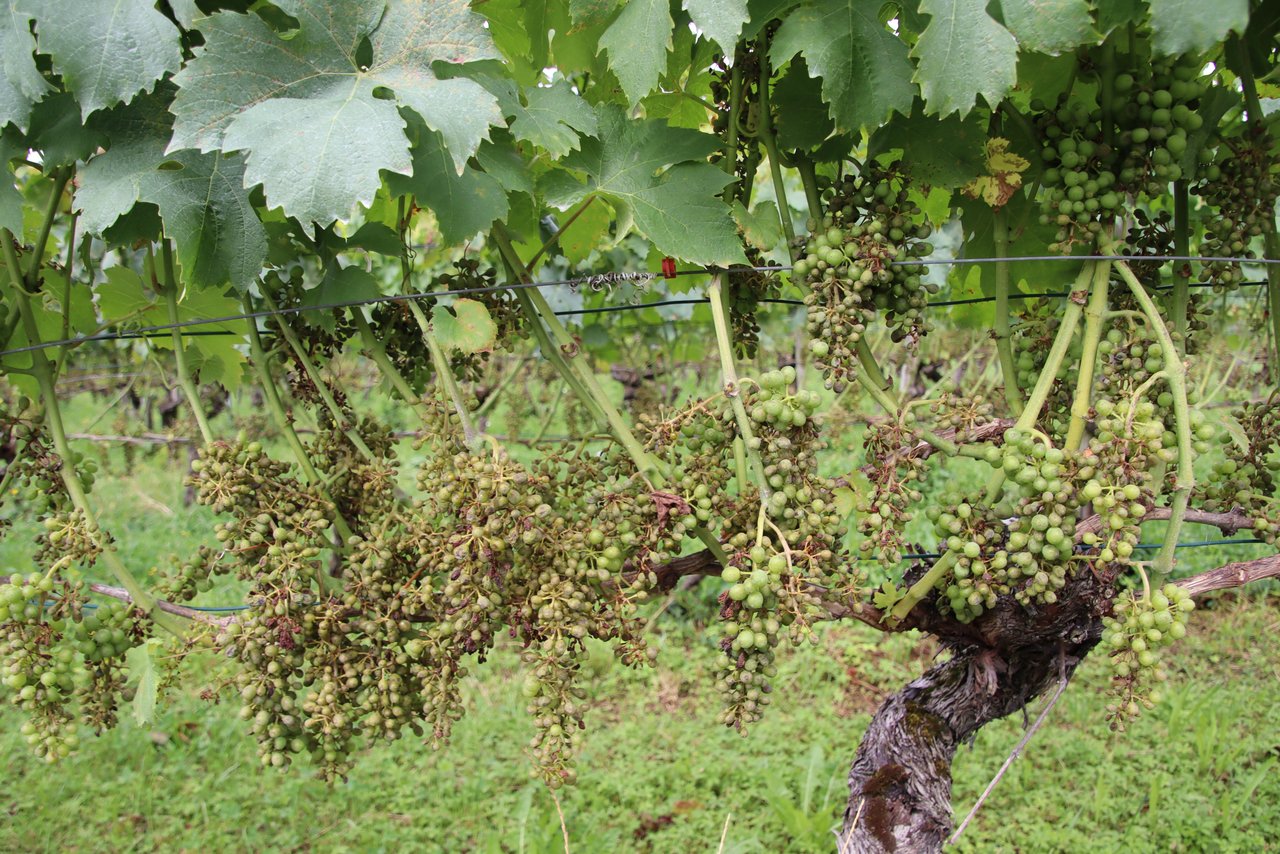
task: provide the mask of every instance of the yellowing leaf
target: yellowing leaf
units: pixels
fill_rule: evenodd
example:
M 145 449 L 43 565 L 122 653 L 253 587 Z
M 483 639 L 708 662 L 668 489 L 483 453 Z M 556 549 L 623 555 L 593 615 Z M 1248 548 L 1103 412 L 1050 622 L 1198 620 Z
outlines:
M 1010 143 L 1007 139 L 996 137 L 988 140 L 986 144 L 986 169 L 988 174 L 977 178 L 965 185 L 963 191 L 972 198 L 980 198 L 993 208 L 998 209 L 1004 206 L 1018 189 L 1022 186 L 1022 173 L 1030 166 L 1029 161 L 1015 153 L 1008 151 Z

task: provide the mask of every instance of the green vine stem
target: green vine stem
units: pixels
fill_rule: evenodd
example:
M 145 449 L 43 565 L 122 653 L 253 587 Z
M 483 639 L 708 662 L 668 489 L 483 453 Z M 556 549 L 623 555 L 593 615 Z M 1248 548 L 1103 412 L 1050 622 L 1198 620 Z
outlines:
M 579 345 L 567 331 L 537 288 L 522 288 L 516 292 L 525 298 L 532 307 L 534 315 L 530 319 L 535 326 L 544 324 L 554 341 L 553 349 L 558 349 L 566 369 L 577 378 L 576 384 L 589 399 L 593 400 L 614 435 L 644 476 L 661 480 L 662 474 L 659 464 L 640 444 L 621 415 L 604 393 L 593 372 L 574 357 L 579 350 Z M 504 226 L 495 222 L 492 233 L 495 243 L 504 257 L 525 283 L 532 281 L 527 269 L 521 261 Z
M 1171 313 L 1174 327 L 1181 350 L 1185 352 L 1188 329 L 1188 310 L 1190 299 L 1189 281 L 1191 274 L 1190 262 L 1176 262 L 1174 268 Z M 1174 229 L 1174 255 L 1190 256 L 1189 190 L 1187 180 L 1181 179 L 1173 183 L 1174 209 L 1173 217 Z
M 1052 388 L 1080 321 L 1086 299 L 1086 291 L 1096 274 L 1096 263 L 1086 262 L 1076 279 L 1051 349 L 1034 387 L 1015 425 L 1016 429 L 1025 430 L 1033 428 Z M 953 552 L 947 552 L 914 584 L 892 609 L 886 619 L 890 627 L 902 621 L 919 602 L 932 591 L 951 569 L 956 559 Z M 1006 479 L 1002 469 L 992 474 L 986 489 L 987 501 L 993 500 Z
M 666 479 L 658 461 L 643 448 L 612 403 L 604 394 L 593 373 L 579 362 L 567 355 L 578 352 L 578 345 L 567 332 L 537 288 L 519 288 L 515 292 L 544 352 L 558 372 L 580 399 L 594 406 L 615 439 L 620 443 L 639 471 L 655 487 L 661 487 Z M 531 276 L 518 255 L 503 224 L 495 221 L 490 234 L 506 263 L 521 282 L 532 282 Z M 692 531 L 722 566 L 729 564 L 729 557 L 715 535 L 700 525 Z
M 1010 291 L 1011 287 L 1010 264 L 1007 259 L 1009 247 L 1009 232 L 1006 212 L 1002 209 L 993 211 L 993 236 L 996 256 L 999 260 L 995 263 L 995 310 L 994 335 L 1004 386 L 1005 399 L 1010 412 L 1015 417 L 1021 413 L 1023 405 L 1022 396 L 1018 384 L 1012 344 L 1010 317 Z
M 816 228 L 821 222 L 823 214 L 823 206 L 817 180 L 815 165 L 809 158 L 797 155 L 795 159 L 795 166 L 801 179 L 809 209 L 809 216 L 814 222 Z
M 737 171 L 738 123 L 739 113 L 741 109 L 742 79 L 741 66 L 735 62 L 731 72 L 729 103 L 729 111 L 724 149 L 723 165 L 726 172 L 733 176 Z M 737 190 L 737 182 L 731 182 L 726 189 L 726 202 L 733 202 Z
M 1280 264 L 1271 263 L 1266 265 L 1268 288 L 1268 309 L 1272 325 L 1273 363 L 1273 375 L 1276 383 L 1280 385 Z M 1268 222 L 1264 234 L 1264 258 L 1273 261 L 1280 261 L 1280 234 L 1277 233 L 1275 223 Z
M 179 323 L 178 304 L 178 283 L 171 240 L 165 239 L 161 242 L 162 258 L 166 281 L 163 285 L 153 280 L 154 285 L 164 294 L 169 322 L 173 326 L 171 333 L 178 379 L 196 422 L 203 441 L 207 446 L 215 440 L 201 401 L 198 389 L 189 367 Z
M 278 313 L 278 308 L 265 287 L 261 287 L 261 292 L 263 301 L 268 310 L 278 315 L 279 326 L 290 348 L 334 420 L 335 425 L 362 456 L 372 461 L 376 456 L 349 422 L 348 415 L 337 403 L 325 379 L 309 357 L 296 332 Z
M 892 384 L 883 372 L 864 334 L 855 344 L 855 350 L 859 363 L 874 386 L 892 399 Z M 895 400 L 893 411 L 897 411 L 897 405 Z
M 72 462 L 73 457 L 63 421 L 56 388 L 54 364 L 42 349 L 31 352 L 31 374 L 37 382 L 45 408 L 46 425 L 61 463 L 59 473 L 73 506 L 80 511 L 89 527 L 97 530 L 101 529 L 80 477 Z M 142 586 L 129 570 L 110 543 L 97 542 L 101 549 L 100 558 L 132 598 L 133 602 L 159 626 L 180 637 L 186 626 L 179 618 L 159 609 L 155 599 Z M 7 228 L 0 231 L 6 267 L 9 271 L 10 285 L 29 344 L 40 344 L 40 335 L 27 286 L 33 283 L 40 267 L 33 265 L 28 282 L 23 282 L 13 234 Z M 56 215 L 56 208 L 49 215 Z
M 1186 390 L 1186 371 L 1184 362 L 1155 304 L 1126 262 L 1118 261 L 1114 265 L 1144 311 L 1152 331 L 1162 345 L 1166 382 L 1174 399 L 1175 432 L 1178 454 L 1176 470 L 1175 489 L 1170 502 L 1170 515 L 1164 541 L 1153 563 L 1152 569 L 1158 586 L 1173 569 L 1180 532 L 1194 482 L 1190 412 Z M 1117 248 L 1113 246 L 1104 250 L 1108 255 L 1117 252 Z
M 1068 429 L 1064 442 L 1065 450 L 1075 451 L 1082 444 L 1090 408 L 1098 348 L 1102 335 L 1102 327 L 1108 316 L 1107 306 L 1109 293 L 1110 271 L 1109 261 L 1098 264 L 1098 273 L 1095 277 L 1089 302 L 1085 310 L 1085 322 L 1079 373 L 1071 407 Z
M 727 319 L 724 294 L 720 274 L 714 274 L 707 291 L 712 313 L 723 383 L 723 391 L 731 404 L 740 435 L 744 442 L 746 458 L 751 471 L 756 481 L 762 503 L 768 500 L 771 492 L 756 445 L 754 434 L 742 397 L 742 391 L 732 351 L 732 342 Z
M 786 240 L 789 257 L 794 261 L 799 248 L 796 244 L 794 225 L 783 182 L 782 163 L 773 128 L 769 95 L 771 72 L 768 56 L 768 33 L 761 33 L 760 46 L 757 55 L 760 69 L 759 76 L 759 120 L 757 136 L 764 145 L 769 162 L 771 176 L 781 224 Z
M 479 436 L 463 395 L 450 366 L 447 358 L 436 338 L 429 321 L 415 300 L 408 300 L 407 304 L 417 323 L 423 338 L 428 347 L 441 384 L 449 398 L 457 414 L 464 433 L 464 440 L 468 446 L 474 446 Z
M 324 484 L 324 480 L 314 466 L 305 448 L 297 434 L 280 398 L 275 380 L 270 370 L 267 354 L 258 331 L 256 319 L 250 317 L 246 323 L 249 336 L 251 362 L 262 387 L 264 401 L 274 421 L 284 437 L 305 479 L 325 501 L 334 506 L 333 523 L 341 540 L 340 551 L 344 551 L 352 533 L 350 526 L 338 511 L 336 505 Z M 247 293 L 242 301 L 247 314 L 255 313 Z M 322 576 L 322 584 L 328 583 Z
M 40 231 L 34 244 L 30 263 L 26 275 L 26 280 L 32 293 L 38 289 L 38 273 L 43 261 L 44 253 L 51 235 L 51 231 L 65 190 L 73 175 L 73 170 L 69 168 L 57 168 L 50 177 L 53 184 Z

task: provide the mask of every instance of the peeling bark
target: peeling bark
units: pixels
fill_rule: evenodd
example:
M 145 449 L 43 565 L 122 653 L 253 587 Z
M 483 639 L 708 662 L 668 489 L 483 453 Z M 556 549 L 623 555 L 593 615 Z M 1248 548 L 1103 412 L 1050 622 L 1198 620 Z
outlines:
M 849 776 L 850 791 L 839 848 L 840 854 L 878 854 L 882 852 L 939 852 L 952 827 L 951 766 L 957 747 L 988 723 L 1017 712 L 1065 676 L 1069 676 L 1101 637 L 1102 618 L 1113 594 L 1111 579 L 1082 572 L 1064 592 L 1067 604 L 1028 610 L 1010 598 L 969 625 L 939 616 L 930 603 L 922 603 L 918 626 L 941 637 L 953 655 L 888 699 L 876 713 L 860 743 Z

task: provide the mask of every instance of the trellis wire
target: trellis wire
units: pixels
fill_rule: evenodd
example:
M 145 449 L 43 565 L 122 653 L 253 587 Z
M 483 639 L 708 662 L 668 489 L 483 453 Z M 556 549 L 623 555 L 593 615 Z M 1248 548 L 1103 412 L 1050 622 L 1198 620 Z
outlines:
M 666 277 L 657 272 L 595 274 L 567 279 L 380 296 L 366 299 L 281 308 L 147 326 L 125 332 L 109 332 L 63 339 L 0 351 L 0 358 L 47 349 L 101 341 L 151 339 L 176 330 L 272 317 L 371 305 L 545 287 L 586 285 L 593 288 L 631 282 L 647 282 Z M 1189 260 L 1249 263 L 1280 263 L 1280 259 L 1224 258 L 1213 256 L 1113 256 L 1109 255 L 1063 256 L 1044 255 L 1003 258 L 980 258 L 926 259 L 910 262 L 891 262 L 891 266 L 906 263 L 963 265 L 979 263 L 1033 261 L 1131 260 L 1149 261 Z M 585 315 L 678 305 L 706 303 L 705 297 L 644 303 L 630 303 L 597 308 L 554 311 L 557 316 Z M 723 272 L 731 274 L 790 271 L 790 265 L 763 265 L 759 266 L 722 268 L 710 267 L 676 271 L 673 276 L 704 275 Z M 929 302 L 926 309 L 995 302 L 995 296 Z M 1045 292 L 1029 294 L 1015 293 L 1008 295 L 1011 300 L 1069 297 L 1069 292 Z M 235 330 L 208 330 L 182 333 L 195 336 L 241 335 Z M 766 304 L 805 305 L 801 299 L 763 299 Z M 1239 283 L 1237 287 L 1253 287 L 1267 285 L 1265 281 Z M 1189 287 L 1213 287 L 1213 283 L 1188 283 Z M 1162 291 L 1172 289 L 1172 285 L 1158 285 L 1152 289 Z
M 1196 541 L 1179 544 L 1176 548 L 1180 549 L 1227 545 L 1245 545 L 1266 543 L 1264 540 L 1253 538 L 1247 539 L 1223 539 Z M 238 605 L 218 606 L 202 606 L 182 605 L 189 610 L 205 613 L 233 613 L 245 611 L 255 606 L 252 602 Z M 942 557 L 942 553 L 910 553 L 902 555 L 900 562 L 907 562 L 915 560 L 936 560 Z M 1161 544 L 1135 544 L 1134 549 L 1147 550 L 1161 549 Z M 86 602 L 82 607 L 86 609 L 96 609 L 98 605 Z M 860 561 L 870 561 L 876 558 L 859 558 Z

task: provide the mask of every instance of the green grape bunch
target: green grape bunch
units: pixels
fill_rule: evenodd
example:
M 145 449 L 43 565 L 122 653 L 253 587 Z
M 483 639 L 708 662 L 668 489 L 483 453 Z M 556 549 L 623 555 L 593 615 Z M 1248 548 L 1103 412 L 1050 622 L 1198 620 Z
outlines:
M 809 236 L 793 270 L 793 278 L 805 281 L 810 289 L 806 297 L 811 356 L 823 372 L 828 388 L 840 390 L 854 379 L 858 362 L 857 345 L 873 318 L 881 316 L 895 341 L 918 338 L 926 332 L 924 312 L 928 297 L 938 286 L 924 282 L 925 267 L 916 262 L 932 253 L 931 228 L 911 196 L 909 183 L 897 169 L 872 166 L 862 177 L 848 177 L 826 194 L 826 211 Z

